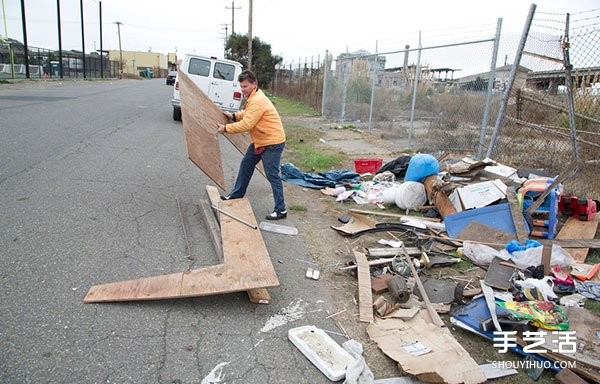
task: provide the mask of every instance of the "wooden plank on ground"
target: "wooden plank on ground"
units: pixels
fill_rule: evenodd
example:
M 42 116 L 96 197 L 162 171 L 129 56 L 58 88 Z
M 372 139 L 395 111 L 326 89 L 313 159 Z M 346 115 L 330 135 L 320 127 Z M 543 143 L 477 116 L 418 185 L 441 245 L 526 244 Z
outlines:
M 592 221 L 582 221 L 573 217 L 569 217 L 556 237 L 556 239 L 594 239 L 600 219 L 600 215 L 596 214 Z M 564 248 L 578 263 L 585 263 L 589 249 L 590 248 Z
M 558 383 L 565 384 L 585 384 L 588 383 L 579 376 L 572 371 L 567 368 L 563 368 L 555 375 L 555 379 L 560 382 Z
M 586 240 L 576 239 L 554 239 L 552 240 L 542 240 L 541 243 L 545 245 L 550 244 L 558 245 L 564 248 L 581 248 L 600 249 L 600 239 L 590 239 Z
M 359 320 L 362 322 L 367 322 L 371 323 L 374 321 L 373 312 L 373 307 L 371 287 L 371 282 L 370 269 L 365 254 L 354 250 L 354 254 L 358 268 L 358 273 L 359 307 Z
M 516 231 L 516 236 L 518 241 L 523 244 L 528 240 L 528 234 L 526 229 L 522 211 L 518 202 L 515 194 L 511 191 L 507 191 L 506 195 L 508 200 L 511 214 Z
M 216 253 L 221 263 L 224 261 L 223 256 L 222 242 L 220 229 L 219 224 L 213 210 L 208 202 L 200 200 L 199 206 L 208 229 L 210 237 L 214 247 Z
M 261 234 L 259 230 L 255 230 L 227 216 L 220 214 L 220 218 L 223 244 L 224 263 L 217 265 L 189 271 L 93 286 L 84 299 L 84 303 L 120 301 L 153 300 L 203 296 L 243 291 L 247 291 L 251 289 L 272 287 L 280 285 Z M 249 201 L 245 198 L 221 202 L 220 207 L 224 210 L 251 223 L 256 223 Z
M 266 288 L 255 288 L 247 291 L 248 296 L 250 301 L 255 304 L 270 304 L 272 300 L 271 296 Z M 221 201 L 219 192 L 217 188 L 210 185 L 206 185 L 206 191 L 211 205 L 218 206 Z M 216 211 L 210 209 L 214 214 L 212 216 L 219 225 L 217 221 Z M 221 245 L 221 238 L 219 235 L 219 245 Z

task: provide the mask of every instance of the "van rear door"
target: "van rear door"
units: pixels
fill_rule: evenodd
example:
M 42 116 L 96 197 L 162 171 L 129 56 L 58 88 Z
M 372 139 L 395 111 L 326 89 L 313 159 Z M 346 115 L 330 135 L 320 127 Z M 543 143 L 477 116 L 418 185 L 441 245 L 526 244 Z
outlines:
M 237 77 L 241 71 L 239 67 L 230 63 L 218 61 L 215 61 L 214 65 L 212 78 L 210 82 L 209 93 L 209 98 L 211 99 L 222 109 L 231 111 L 235 111 L 239 110 L 241 101 L 241 93 L 237 81 Z
M 187 68 L 187 73 L 191 80 L 204 92 L 208 94 L 210 86 L 211 60 L 193 57 L 189 57 L 189 62 Z

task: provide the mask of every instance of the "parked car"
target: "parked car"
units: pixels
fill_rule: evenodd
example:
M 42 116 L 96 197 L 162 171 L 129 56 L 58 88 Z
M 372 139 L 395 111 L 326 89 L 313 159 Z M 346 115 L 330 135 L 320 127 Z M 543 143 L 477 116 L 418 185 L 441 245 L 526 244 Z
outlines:
M 232 112 L 238 111 L 240 109 L 242 97 L 241 87 L 237 79 L 242 70 L 242 65 L 236 61 L 186 54 L 180 66 L 180 70 L 189 76 L 189 77 L 220 109 Z M 176 77 L 172 101 L 173 111 L 173 119 L 179 121 L 182 119 L 179 82 Z
M 177 71 L 170 71 L 167 76 L 166 79 L 166 85 L 174 85 L 175 83 L 176 78 L 177 74 Z

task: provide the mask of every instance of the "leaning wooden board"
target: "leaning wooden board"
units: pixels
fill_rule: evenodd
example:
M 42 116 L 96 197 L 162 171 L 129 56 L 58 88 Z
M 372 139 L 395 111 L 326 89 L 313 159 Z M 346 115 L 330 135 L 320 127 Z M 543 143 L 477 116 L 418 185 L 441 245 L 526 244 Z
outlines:
M 211 295 L 243 291 L 252 289 L 278 286 L 279 282 L 261 234 L 258 229 L 254 230 L 243 224 L 225 215 L 220 214 L 221 229 L 223 244 L 223 253 L 224 263 L 217 265 L 189 271 L 92 286 L 84 299 L 84 303 L 168 299 Z M 248 200 L 244 198 L 233 200 L 225 201 L 220 204 L 220 208 L 238 217 L 251 223 L 256 223 L 253 211 Z
M 600 220 L 600 215 L 597 213 L 592 221 L 583 221 L 570 216 L 556 237 L 556 239 L 594 239 Z M 590 248 L 564 248 L 578 263 L 584 263 Z
M 272 300 L 267 288 L 256 288 L 247 291 L 250 301 L 255 304 L 270 304 Z M 220 240 L 214 245 L 222 261 L 222 245 L 218 220 L 218 216 L 212 214 L 207 216 L 205 219 L 211 229 L 211 233 L 218 232 L 212 237 Z M 207 184 L 206 189 L 210 205 L 218 206 L 221 201 L 219 192 L 216 187 Z M 203 204 L 201 201 L 201 207 Z
M 180 71 L 179 76 L 181 100 L 182 120 L 189 158 L 195 164 L 212 180 L 221 188 L 225 189 L 217 125 L 227 123 L 227 119 L 223 113 L 186 74 Z M 245 154 L 251 141 L 249 132 L 235 134 L 226 134 L 225 136 L 241 154 Z M 261 162 L 256 167 L 265 176 Z

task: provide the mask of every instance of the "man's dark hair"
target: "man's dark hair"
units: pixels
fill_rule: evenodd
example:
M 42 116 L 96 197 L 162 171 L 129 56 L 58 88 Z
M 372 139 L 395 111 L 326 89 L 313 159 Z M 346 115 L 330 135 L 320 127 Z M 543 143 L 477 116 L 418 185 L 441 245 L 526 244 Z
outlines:
M 242 71 L 238 77 L 238 81 L 240 82 L 244 81 L 248 81 L 252 83 L 255 83 L 257 80 L 255 75 L 251 70 L 247 69 L 247 70 Z

